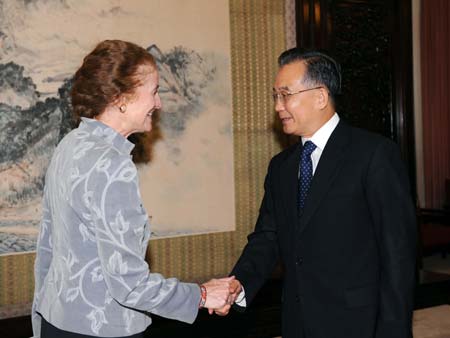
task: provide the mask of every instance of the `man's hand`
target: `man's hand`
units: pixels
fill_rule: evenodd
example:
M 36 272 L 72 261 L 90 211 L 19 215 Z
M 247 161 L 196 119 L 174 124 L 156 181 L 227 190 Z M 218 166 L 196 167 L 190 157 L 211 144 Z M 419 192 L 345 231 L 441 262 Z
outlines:
M 213 313 L 214 309 L 221 308 L 225 306 L 230 300 L 233 300 L 233 297 L 230 297 L 230 290 L 235 290 L 235 284 L 232 282 L 235 281 L 234 276 L 225 278 L 217 279 L 213 279 L 202 285 L 206 288 L 206 301 L 204 307 L 209 309 L 209 314 Z
M 214 311 L 217 315 L 222 316 L 226 316 L 229 312 L 231 308 L 231 305 L 234 303 L 241 292 L 242 291 L 242 287 L 241 283 L 237 280 L 233 279 L 230 283 L 229 291 L 230 293 L 228 297 L 227 304 L 220 308 L 213 309 L 215 310 Z M 212 314 L 213 310 L 209 308 L 209 313 Z

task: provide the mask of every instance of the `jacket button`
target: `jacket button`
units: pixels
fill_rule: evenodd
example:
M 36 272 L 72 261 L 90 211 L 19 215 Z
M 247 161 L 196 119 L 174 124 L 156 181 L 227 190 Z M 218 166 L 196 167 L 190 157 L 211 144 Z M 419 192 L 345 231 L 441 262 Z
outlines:
M 297 257 L 297 259 L 295 263 L 298 267 L 299 266 L 303 263 L 303 258 L 299 257 Z

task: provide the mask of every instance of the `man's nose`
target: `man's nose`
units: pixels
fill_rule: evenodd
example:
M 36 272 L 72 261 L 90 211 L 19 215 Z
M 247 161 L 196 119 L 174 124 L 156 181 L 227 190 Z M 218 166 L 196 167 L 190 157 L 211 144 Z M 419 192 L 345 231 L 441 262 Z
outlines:
M 275 111 L 279 112 L 285 110 L 285 105 L 282 99 L 278 95 L 275 99 L 274 104 Z

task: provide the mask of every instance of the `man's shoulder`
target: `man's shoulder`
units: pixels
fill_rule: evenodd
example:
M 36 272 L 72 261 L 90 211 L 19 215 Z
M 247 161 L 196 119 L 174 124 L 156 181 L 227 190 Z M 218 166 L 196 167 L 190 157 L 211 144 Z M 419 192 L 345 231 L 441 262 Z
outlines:
M 286 159 L 293 153 L 297 150 L 300 145 L 300 141 L 296 143 L 289 146 L 285 149 L 281 151 L 272 157 L 271 162 L 282 162 Z
M 347 124 L 345 127 L 347 128 L 351 138 L 352 144 L 361 146 L 366 148 L 377 147 L 381 144 L 394 144 L 394 142 L 389 138 L 379 133 L 367 130 L 362 128 L 351 126 Z

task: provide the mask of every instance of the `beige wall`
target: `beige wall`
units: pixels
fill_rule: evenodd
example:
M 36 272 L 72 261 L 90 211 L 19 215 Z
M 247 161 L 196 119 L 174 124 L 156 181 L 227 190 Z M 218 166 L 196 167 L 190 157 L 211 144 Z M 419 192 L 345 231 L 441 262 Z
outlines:
M 253 230 L 263 192 L 263 184 L 269 159 L 282 148 L 273 130 L 275 115 L 273 109 L 273 103 L 270 95 L 272 82 L 277 69 L 276 58 L 285 48 L 285 0 L 229 0 L 233 105 L 234 189 L 236 205 L 236 227 L 234 231 L 168 238 L 151 241 L 147 254 L 152 270 L 168 277 L 175 276 L 183 280 L 200 282 L 212 277 L 227 275 L 235 263 L 246 243 L 246 237 Z M 33 275 L 34 253 L 0 256 L 0 318 L 24 315 L 29 314 L 34 290 Z

